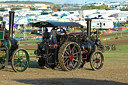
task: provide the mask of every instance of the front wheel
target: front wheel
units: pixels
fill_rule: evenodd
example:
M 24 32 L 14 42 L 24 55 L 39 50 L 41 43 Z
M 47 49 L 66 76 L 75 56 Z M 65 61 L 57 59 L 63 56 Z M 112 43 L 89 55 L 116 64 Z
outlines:
M 22 72 L 26 70 L 29 65 L 29 55 L 26 50 L 22 49 L 17 49 L 13 54 L 11 60 L 11 65 L 14 71 L 17 72 Z
M 102 53 L 103 52 L 97 51 L 95 51 L 95 53 L 94 51 L 90 57 L 90 64 L 93 70 L 99 70 L 103 67 L 104 61 L 104 57 Z

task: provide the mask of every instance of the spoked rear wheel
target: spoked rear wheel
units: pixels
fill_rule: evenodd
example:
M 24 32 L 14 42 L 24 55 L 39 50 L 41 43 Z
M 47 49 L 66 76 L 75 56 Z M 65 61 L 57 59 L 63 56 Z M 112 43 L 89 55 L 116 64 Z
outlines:
M 103 52 L 97 51 L 96 51 L 93 53 L 92 54 L 90 58 L 90 64 L 93 70 L 100 70 L 102 67 L 104 63 L 104 57 L 102 53 Z
M 78 44 L 74 42 L 65 42 L 62 46 L 59 51 L 58 57 L 58 61 L 60 66 L 62 69 L 62 70 L 69 71 L 75 70 L 80 66 L 82 57 L 81 52 L 81 50 Z
M 26 70 L 29 65 L 29 56 L 26 50 L 22 49 L 17 49 L 14 53 L 11 60 L 11 65 L 14 71 L 17 72 L 22 72 Z

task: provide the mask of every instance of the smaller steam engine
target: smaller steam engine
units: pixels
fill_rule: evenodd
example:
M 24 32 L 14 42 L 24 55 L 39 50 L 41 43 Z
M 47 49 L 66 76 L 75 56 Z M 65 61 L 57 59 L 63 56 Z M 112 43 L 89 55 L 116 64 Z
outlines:
M 13 29 L 14 17 L 14 13 L 16 12 L 10 11 L 9 14 L 9 30 L 10 31 L 6 30 L 5 25 L 6 22 L 2 22 L 0 29 L 0 69 L 3 69 L 7 64 L 8 66 L 8 62 L 11 62 L 11 65 L 14 71 L 17 72 L 22 72 L 26 70 L 29 64 L 29 56 L 26 50 L 18 48 L 18 41 L 14 39 L 13 38 Z

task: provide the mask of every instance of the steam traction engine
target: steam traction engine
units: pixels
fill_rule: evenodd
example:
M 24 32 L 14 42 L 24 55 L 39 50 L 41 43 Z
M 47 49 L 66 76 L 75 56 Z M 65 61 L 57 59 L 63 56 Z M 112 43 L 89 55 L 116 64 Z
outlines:
M 10 31 L 6 30 L 5 26 L 5 22 L 4 21 L 2 25 L 1 23 L 0 32 L 0 69 L 3 69 L 7 64 L 8 66 L 8 62 L 11 62 L 11 65 L 14 71 L 17 72 L 22 72 L 26 70 L 29 64 L 29 56 L 27 52 L 28 51 L 23 50 L 25 49 L 20 49 L 18 48 L 18 44 L 17 40 L 13 39 L 13 29 L 14 17 L 14 13 L 15 12 L 11 11 L 9 13 L 9 30 Z
M 62 34 L 64 35 L 58 35 L 57 38 L 57 45 L 56 45 L 52 43 L 51 44 L 52 40 L 42 40 L 44 41 L 38 44 L 38 48 L 35 52 L 35 53 L 39 59 L 38 62 L 39 66 L 44 66 L 46 65 L 52 68 L 56 67 L 58 65 L 63 69 L 61 70 L 71 71 L 84 66 L 85 62 L 90 62 L 90 64 L 93 70 L 98 70 L 102 68 L 104 61 L 104 57 L 101 51 L 101 42 L 97 36 L 95 40 L 91 40 L 91 19 L 87 19 L 87 32 L 85 33 L 82 25 L 81 25 L 77 23 L 71 22 L 39 22 L 34 24 L 34 26 L 39 27 L 53 27 L 58 28 L 59 31 L 64 33 Z M 66 30 L 63 28 L 62 27 L 78 27 L 82 28 L 82 32 L 78 33 L 71 33 L 67 34 Z M 96 32 L 96 36 L 99 33 L 97 32 Z

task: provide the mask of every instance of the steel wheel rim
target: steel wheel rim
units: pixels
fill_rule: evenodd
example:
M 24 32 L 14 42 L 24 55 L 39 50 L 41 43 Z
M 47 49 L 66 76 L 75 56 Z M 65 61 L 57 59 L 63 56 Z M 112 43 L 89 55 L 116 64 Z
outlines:
M 104 61 L 103 56 L 100 52 L 96 52 L 92 57 L 92 60 L 91 60 L 93 68 L 97 70 L 101 69 L 103 65 Z
M 73 44 L 68 45 L 65 49 L 64 56 L 64 63 L 65 67 L 69 70 L 75 70 L 78 66 L 79 62 L 80 58 L 79 60 L 80 53 L 78 48 L 77 45 Z

